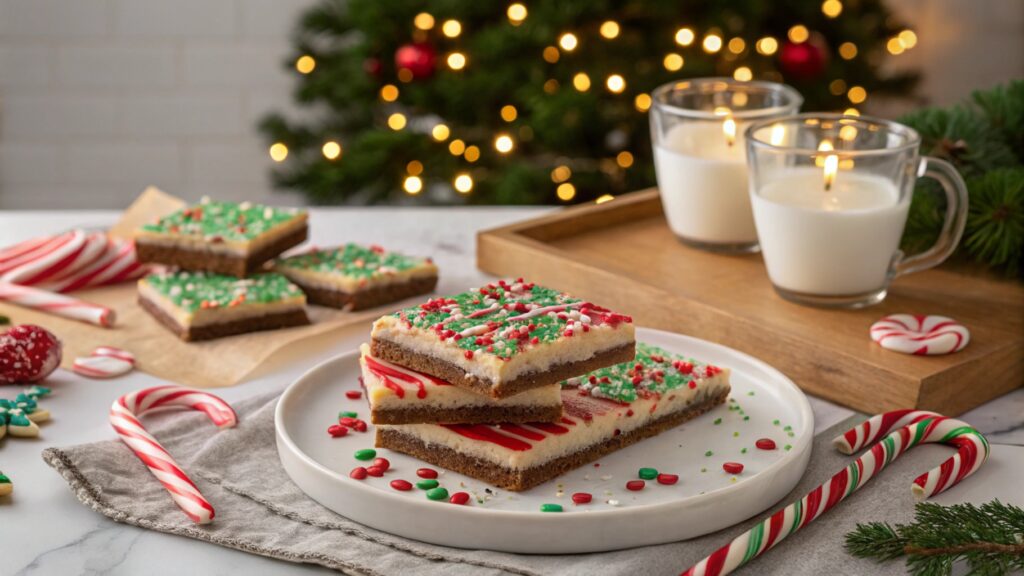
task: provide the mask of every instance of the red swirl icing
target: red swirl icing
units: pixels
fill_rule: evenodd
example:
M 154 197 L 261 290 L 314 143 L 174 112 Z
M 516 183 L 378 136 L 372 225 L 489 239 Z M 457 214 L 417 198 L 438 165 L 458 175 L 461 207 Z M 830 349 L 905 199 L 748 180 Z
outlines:
M 404 398 L 405 394 L 404 387 L 392 380 L 394 378 L 417 386 L 417 398 L 423 399 L 427 396 L 426 387 L 427 382 L 440 386 L 448 386 L 450 383 L 416 371 L 415 375 L 397 369 L 389 364 L 369 356 L 363 356 L 366 364 L 370 371 L 382 382 L 384 386 L 393 391 L 400 398 Z

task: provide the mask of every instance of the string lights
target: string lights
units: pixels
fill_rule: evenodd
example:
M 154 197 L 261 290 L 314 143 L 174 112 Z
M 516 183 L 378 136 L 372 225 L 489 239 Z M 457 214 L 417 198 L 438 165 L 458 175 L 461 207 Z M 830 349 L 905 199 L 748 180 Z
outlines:
M 311 55 L 303 55 L 296 60 L 295 67 L 298 72 L 302 74 L 309 74 L 316 68 L 316 60 Z

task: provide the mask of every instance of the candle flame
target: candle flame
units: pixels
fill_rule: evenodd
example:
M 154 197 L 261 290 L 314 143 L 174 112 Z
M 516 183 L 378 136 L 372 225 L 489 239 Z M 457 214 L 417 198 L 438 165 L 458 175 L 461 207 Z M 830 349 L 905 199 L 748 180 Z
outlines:
M 736 123 L 734 119 L 728 116 L 723 123 L 723 133 L 725 136 L 728 146 L 733 146 L 736 138 Z
M 835 180 L 839 166 L 839 159 L 837 155 L 833 154 L 828 154 L 823 157 L 819 156 L 817 160 L 820 162 L 824 169 L 824 188 L 826 192 L 830 190 Z M 818 150 L 826 152 L 835 150 L 831 140 L 825 139 L 818 145 Z

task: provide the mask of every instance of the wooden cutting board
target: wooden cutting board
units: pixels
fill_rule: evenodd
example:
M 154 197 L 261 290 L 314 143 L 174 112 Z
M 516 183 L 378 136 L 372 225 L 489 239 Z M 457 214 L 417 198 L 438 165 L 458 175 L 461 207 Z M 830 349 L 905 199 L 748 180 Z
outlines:
M 700 251 L 680 244 L 666 225 L 656 189 L 627 194 L 605 203 L 576 206 L 554 214 L 478 234 L 478 267 L 487 272 L 503 276 L 520 276 L 567 291 L 634 316 L 636 324 L 683 333 L 717 342 L 757 356 L 783 371 L 807 392 L 868 413 L 911 407 L 932 410 L 949 415 L 959 414 L 1024 384 L 1024 284 L 983 273 L 940 268 L 896 279 L 884 303 L 861 310 L 832 310 L 801 306 L 785 301 L 773 292 L 760 255 L 727 256 Z M 870 324 L 891 313 L 938 314 L 953 317 L 970 328 L 971 342 L 962 352 L 944 356 L 912 356 L 885 350 L 869 339 Z

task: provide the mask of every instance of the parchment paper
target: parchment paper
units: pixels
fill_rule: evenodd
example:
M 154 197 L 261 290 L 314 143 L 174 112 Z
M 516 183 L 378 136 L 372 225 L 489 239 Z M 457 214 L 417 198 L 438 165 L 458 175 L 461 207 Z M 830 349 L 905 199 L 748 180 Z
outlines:
M 231 386 L 240 382 L 276 351 L 295 342 L 359 323 L 367 324 L 375 318 L 402 305 L 398 303 L 354 313 L 310 305 L 306 310 L 312 323 L 308 326 L 247 334 L 198 343 L 185 343 L 164 328 L 137 304 L 135 283 L 74 292 L 73 296 L 112 308 L 118 313 L 115 327 L 107 329 L 0 302 L 0 315 L 8 316 L 14 324 L 37 324 L 54 332 L 64 342 L 64 358 L 62 366 L 69 369 L 77 356 L 86 356 L 98 346 L 114 346 L 130 351 L 136 356 L 138 368 L 156 377 L 190 386 L 205 387 Z M 111 235 L 129 239 L 137 227 L 183 207 L 185 202 L 150 186 L 126 211 L 120 220 L 110 230 Z

